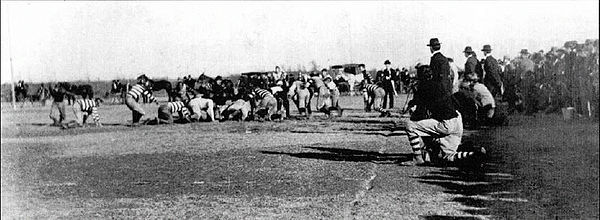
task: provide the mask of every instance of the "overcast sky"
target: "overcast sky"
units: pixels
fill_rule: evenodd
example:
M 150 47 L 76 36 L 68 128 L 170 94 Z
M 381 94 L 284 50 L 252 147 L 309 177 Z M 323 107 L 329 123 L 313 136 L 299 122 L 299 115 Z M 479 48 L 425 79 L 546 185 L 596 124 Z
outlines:
M 415 2 L 408 1 L 388 2 L 377 1 L 359 2 L 271 2 L 8 2 L 2 1 L 1 36 L 1 79 L 2 83 L 11 81 L 9 57 L 13 58 L 14 80 L 49 81 L 128 78 L 144 73 L 152 77 L 167 76 L 173 78 L 189 74 L 196 76 L 203 72 L 213 76 L 252 71 L 273 70 L 276 65 L 294 69 L 304 66 L 310 70 L 313 59 L 321 68 L 343 63 L 365 63 L 368 69 L 382 68 L 384 60 L 389 59 L 394 67 L 414 65 L 418 61 L 428 63 L 430 54 L 426 45 L 431 37 L 438 37 L 442 43 L 442 53 L 455 59 L 461 66 L 464 62 L 463 50 L 468 44 L 479 52 L 483 44 L 491 44 L 495 57 L 500 58 L 505 55 L 516 56 L 522 47 L 534 51 L 562 45 L 567 40 L 583 41 L 589 38 L 598 38 L 599 20 L 598 1 L 537 1 L 439 2 L 435 1 Z

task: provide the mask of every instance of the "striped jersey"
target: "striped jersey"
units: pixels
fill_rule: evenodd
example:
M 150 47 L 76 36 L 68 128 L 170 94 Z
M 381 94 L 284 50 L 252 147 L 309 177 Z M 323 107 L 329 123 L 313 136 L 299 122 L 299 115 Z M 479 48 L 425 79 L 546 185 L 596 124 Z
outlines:
M 128 93 L 128 95 L 129 95 L 137 101 L 139 101 L 139 98 L 142 96 L 147 98 L 149 102 L 153 102 L 156 100 L 155 98 L 146 87 L 140 84 L 137 84 L 133 86 Z
M 167 104 L 169 108 L 171 113 L 180 113 L 184 115 L 185 116 L 189 116 L 190 114 L 189 110 L 186 106 L 182 101 L 176 101 L 174 102 L 168 102 Z
M 369 94 L 374 94 L 377 89 L 381 88 L 383 88 L 379 86 L 374 84 L 367 84 L 363 86 L 363 92 L 367 92 Z
M 77 104 L 79 104 L 81 112 L 92 112 L 93 108 L 94 108 L 98 107 L 95 101 L 90 99 L 79 99 L 78 101 L 77 99 Z
M 266 97 L 273 97 L 273 95 L 267 90 L 259 88 L 255 88 L 252 93 L 252 94 L 260 99 L 264 99 Z
M 100 117 L 97 110 L 98 104 L 96 101 L 89 99 L 80 99 L 75 102 L 79 105 L 81 112 L 83 112 L 85 114 L 89 114 L 95 122 L 99 122 L 100 118 Z

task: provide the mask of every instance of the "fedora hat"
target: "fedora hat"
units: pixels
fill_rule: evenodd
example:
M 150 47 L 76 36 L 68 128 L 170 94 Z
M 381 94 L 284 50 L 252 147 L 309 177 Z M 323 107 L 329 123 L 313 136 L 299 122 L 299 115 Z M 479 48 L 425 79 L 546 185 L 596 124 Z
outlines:
M 388 60 L 387 59 L 384 63 L 384 65 L 390 64 L 392 63 Z
M 520 53 L 523 54 L 529 54 L 528 49 L 521 49 Z
M 429 46 L 434 46 L 441 45 L 441 44 L 438 39 L 439 38 L 431 38 L 429 42 L 430 43 L 426 45 Z
M 491 46 L 489 45 L 484 45 L 482 50 L 480 51 L 492 51 Z
M 466 46 L 464 51 L 462 52 L 467 53 L 474 53 L 474 51 L 473 51 L 471 46 Z

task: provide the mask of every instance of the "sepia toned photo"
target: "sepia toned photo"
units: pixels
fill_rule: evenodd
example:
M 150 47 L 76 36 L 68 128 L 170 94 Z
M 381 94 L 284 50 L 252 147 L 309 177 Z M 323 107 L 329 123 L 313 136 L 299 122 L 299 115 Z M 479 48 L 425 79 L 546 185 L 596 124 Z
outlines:
M 588 0 L 562 1 L 504 1 L 1 1 L 1 219 L 456 219 L 599 219 L 599 42 L 600 2 Z

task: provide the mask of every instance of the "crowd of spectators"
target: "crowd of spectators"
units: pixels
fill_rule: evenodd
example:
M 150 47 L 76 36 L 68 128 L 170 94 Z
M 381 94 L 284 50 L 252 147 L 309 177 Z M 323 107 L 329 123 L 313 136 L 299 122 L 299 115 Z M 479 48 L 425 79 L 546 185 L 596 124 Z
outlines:
M 500 62 L 502 69 L 502 79 L 504 87 L 503 100 L 509 103 L 509 112 L 517 111 L 529 115 L 539 112 L 550 113 L 560 112 L 564 108 L 573 107 L 577 115 L 583 117 L 598 118 L 598 72 L 599 68 L 598 45 L 598 39 L 593 40 L 586 40 L 584 44 L 571 41 L 566 42 L 563 47 L 552 47 L 547 53 L 542 50 L 530 54 L 528 50 L 523 49 L 519 57 L 512 59 L 505 57 Z

